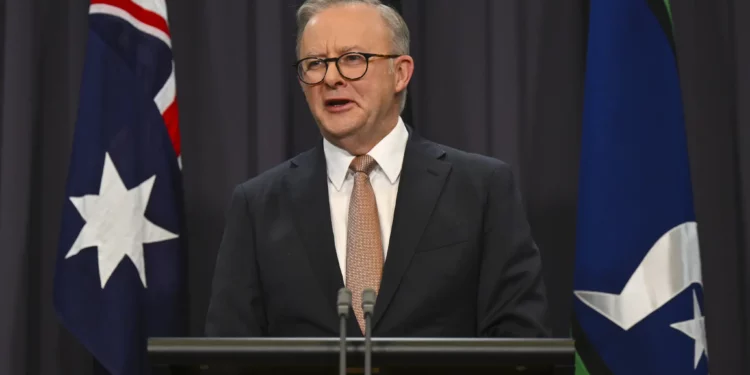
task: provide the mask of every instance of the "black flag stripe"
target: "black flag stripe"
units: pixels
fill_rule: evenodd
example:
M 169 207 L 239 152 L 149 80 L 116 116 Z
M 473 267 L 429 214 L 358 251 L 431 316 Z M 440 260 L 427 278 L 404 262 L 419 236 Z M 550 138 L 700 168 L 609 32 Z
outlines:
M 576 351 L 584 363 L 590 375 L 613 375 L 612 371 L 611 371 L 600 357 L 594 348 L 588 340 L 574 313 L 573 312 L 572 327 L 572 331 L 575 342 L 575 347 Z
M 654 15 L 659 23 L 666 36 L 671 48 L 672 52 L 676 55 L 676 49 L 673 32 L 673 26 L 666 6 L 663 0 L 647 0 L 648 5 Z

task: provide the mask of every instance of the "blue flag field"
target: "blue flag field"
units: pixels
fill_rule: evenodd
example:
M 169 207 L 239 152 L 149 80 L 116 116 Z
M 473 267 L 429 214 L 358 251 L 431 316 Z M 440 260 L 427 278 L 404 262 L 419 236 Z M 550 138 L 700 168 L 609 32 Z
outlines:
M 68 173 L 57 257 L 54 291 L 54 304 L 61 322 L 111 375 L 147 374 L 146 345 L 148 337 L 184 335 L 184 259 L 186 255 L 182 246 L 182 198 L 179 131 L 174 68 L 165 0 L 93 0 L 89 8 L 89 29 L 78 111 Z
M 662 0 L 595 0 L 591 1 L 584 103 L 575 271 L 573 336 L 576 341 L 577 374 L 605 375 L 689 374 L 704 375 L 708 373 L 708 352 L 703 312 L 703 294 L 700 256 L 680 87 L 669 2 Z

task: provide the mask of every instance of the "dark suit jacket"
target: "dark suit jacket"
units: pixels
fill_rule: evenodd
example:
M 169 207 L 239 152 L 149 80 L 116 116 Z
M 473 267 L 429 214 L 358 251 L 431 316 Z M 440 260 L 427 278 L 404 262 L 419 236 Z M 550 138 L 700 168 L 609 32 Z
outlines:
M 540 255 L 532 238 L 510 167 L 498 160 L 457 150 L 425 140 L 411 130 L 406 148 L 389 246 L 373 317 L 373 337 L 542 337 L 548 335 L 545 290 L 542 278 Z M 328 200 L 326 163 L 321 141 L 318 146 L 236 187 L 226 217 L 226 225 L 217 260 L 206 324 L 207 336 L 339 336 L 339 327 L 336 307 L 337 291 L 344 286 L 335 250 Z M 350 336 L 362 336 L 351 311 L 347 331 Z

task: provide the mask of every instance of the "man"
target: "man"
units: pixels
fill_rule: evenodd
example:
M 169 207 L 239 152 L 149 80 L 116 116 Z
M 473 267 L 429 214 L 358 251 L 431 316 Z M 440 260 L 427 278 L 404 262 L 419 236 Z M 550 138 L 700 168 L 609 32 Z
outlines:
M 374 336 L 401 337 L 538 337 L 547 335 L 545 294 L 539 254 L 530 232 L 510 167 L 498 160 L 449 148 L 423 139 L 399 117 L 415 64 L 408 54 L 409 32 L 399 14 L 376 0 L 309 0 L 298 10 L 298 79 L 324 139 L 316 147 L 238 186 L 233 193 L 217 263 L 206 327 L 208 336 L 338 336 L 339 330 L 336 302 L 338 290 L 346 285 L 352 292 L 354 308 L 348 323 L 348 334 L 362 335 L 361 292 L 369 287 L 378 292 L 371 327 Z

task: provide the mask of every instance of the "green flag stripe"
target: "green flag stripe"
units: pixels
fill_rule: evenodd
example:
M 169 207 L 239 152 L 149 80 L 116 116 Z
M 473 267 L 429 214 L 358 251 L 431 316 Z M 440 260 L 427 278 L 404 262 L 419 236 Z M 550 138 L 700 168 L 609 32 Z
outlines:
M 585 365 L 585 364 L 578 353 L 576 351 L 575 358 L 575 375 L 591 375 L 588 371 Z
M 599 356 L 594 347 L 589 342 L 574 313 L 572 319 L 572 335 L 575 341 L 576 357 L 576 375 L 586 374 L 589 375 L 612 375 L 612 372 L 605 363 Z M 579 363 L 583 365 L 579 370 Z
M 673 21 L 672 17 L 671 6 L 670 0 L 664 0 L 665 7 L 669 17 L 670 21 L 670 22 L 673 26 Z
M 671 8 L 669 0 L 647 0 L 649 7 L 659 23 L 666 36 L 672 51 L 676 56 L 676 49 L 673 34 L 671 12 Z

